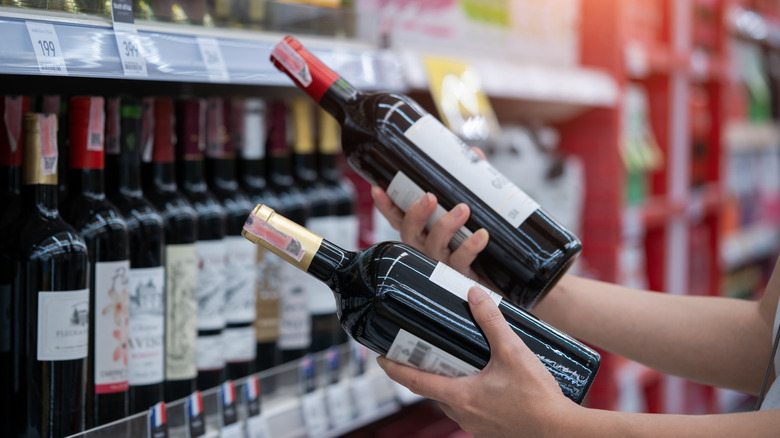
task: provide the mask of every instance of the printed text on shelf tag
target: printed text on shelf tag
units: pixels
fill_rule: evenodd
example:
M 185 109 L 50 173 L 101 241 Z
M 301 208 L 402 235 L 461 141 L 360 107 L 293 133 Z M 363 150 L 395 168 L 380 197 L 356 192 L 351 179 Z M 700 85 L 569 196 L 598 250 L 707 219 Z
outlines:
M 63 53 L 55 28 L 52 24 L 27 21 L 26 25 L 32 46 L 38 63 L 39 71 L 44 74 L 64 75 L 68 75 L 68 73 Z

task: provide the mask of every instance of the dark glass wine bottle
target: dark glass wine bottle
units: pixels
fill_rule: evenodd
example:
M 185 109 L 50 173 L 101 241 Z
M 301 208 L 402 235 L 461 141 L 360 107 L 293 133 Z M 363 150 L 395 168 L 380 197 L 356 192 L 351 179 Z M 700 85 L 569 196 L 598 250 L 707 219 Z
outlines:
M 239 141 L 243 133 L 237 129 L 243 121 L 243 102 L 238 101 L 234 107 L 232 101 L 219 98 L 209 98 L 207 111 L 206 172 L 208 187 L 224 207 L 226 216 L 226 231 L 225 240 L 226 250 L 224 287 L 225 291 L 224 313 L 226 325 L 223 334 L 224 356 L 227 363 L 228 378 L 235 380 L 246 376 L 254 372 L 256 355 L 254 322 L 255 318 L 255 292 L 256 272 L 254 268 L 256 252 L 255 248 L 241 236 L 242 224 L 253 207 L 249 198 L 239 186 L 236 176 L 236 166 L 234 142 Z M 233 123 L 238 119 L 241 123 Z
M 215 387 L 224 382 L 226 375 L 223 336 L 225 325 L 224 309 L 225 297 L 225 280 L 224 271 L 226 254 L 225 235 L 226 216 L 224 208 L 207 186 L 205 178 L 203 152 L 205 148 L 206 133 L 206 103 L 205 99 L 191 98 L 179 101 L 177 105 L 177 159 L 179 186 L 182 192 L 193 205 L 198 215 L 198 239 L 196 245 L 196 252 L 198 259 L 198 270 L 196 291 L 198 336 L 196 343 L 196 360 L 198 371 L 198 389 L 203 390 Z
M 291 127 L 288 123 L 287 105 L 282 101 L 274 101 L 269 104 L 267 148 L 268 164 L 267 172 L 269 184 L 279 196 L 281 212 L 297 223 L 305 226 L 310 215 L 310 211 L 307 199 L 296 184 L 293 175 L 291 149 L 289 144 Z M 282 263 L 280 275 L 281 288 L 280 294 L 279 339 L 277 345 L 283 362 L 297 360 L 307 352 L 311 343 L 310 332 L 311 322 L 308 309 L 306 289 L 309 281 L 306 276 Z
M 89 263 L 86 243 L 73 227 L 67 224 L 59 215 L 57 203 L 57 115 L 30 113 L 24 116 L 23 171 L 19 220 L 3 235 L 0 252 L 7 256 L 0 266 L 0 272 L 12 272 L 11 302 L 11 369 L 0 377 L 3 397 L 9 400 L 9 409 L 2 414 L 3 436 L 16 437 L 61 437 L 77 433 L 85 429 L 86 374 L 89 337 Z
M 440 209 L 432 217 L 429 226 L 446 210 L 462 202 L 469 204 L 471 215 L 466 225 L 454 238 L 450 246 L 457 247 L 472 232 L 484 227 L 490 234 L 489 244 L 478 256 L 474 264 L 513 302 L 528 310 L 549 291 L 582 250 L 578 238 L 560 225 L 523 192 L 473 151 L 455 135 L 408 97 L 397 93 L 364 94 L 326 66 L 291 37 L 286 37 L 272 50 L 272 62 L 341 123 L 344 151 L 351 166 L 368 181 L 383 188 L 403 211 L 426 191 L 437 195 Z
M 310 207 L 310 214 L 305 226 L 317 235 L 334 235 L 332 216 L 335 210 L 335 203 L 330 188 L 321 181 L 317 172 L 317 160 L 314 128 L 313 107 L 308 99 L 302 97 L 291 100 L 291 111 L 294 129 L 293 150 L 293 167 L 295 180 L 306 198 Z M 332 294 L 327 286 L 313 277 L 309 277 L 309 283 L 306 290 L 309 312 L 311 316 L 311 344 L 310 351 L 317 352 L 325 350 L 336 343 L 338 333 L 343 332 L 340 327 Z
M 262 371 L 278 365 L 281 361 L 277 347 L 279 335 L 279 313 L 281 280 L 280 276 L 281 268 L 285 263 L 278 257 L 256 245 L 255 263 L 256 279 L 256 318 L 254 322 L 256 346 L 256 370 Z M 239 151 L 238 172 L 240 185 L 250 198 L 252 205 L 264 204 L 276 209 L 281 209 L 281 202 L 266 180 L 266 161 L 265 157 L 266 129 L 266 104 L 262 99 L 250 98 L 245 100 L 244 109 L 243 134 L 240 141 L 233 141 Z
M 63 217 L 81 233 L 87 243 L 90 257 L 90 339 L 87 378 L 87 427 L 92 428 L 125 417 L 129 414 L 128 403 L 128 303 L 129 249 L 127 224 L 119 211 L 106 197 L 104 187 L 104 130 L 105 122 L 104 101 L 103 97 L 72 97 L 70 101 L 69 116 L 70 134 L 70 166 L 68 182 L 69 198 L 62 203 Z
M 197 333 L 196 322 L 197 302 L 195 298 L 198 264 L 196 253 L 197 229 L 197 214 L 193 206 L 178 189 L 176 177 L 174 144 L 175 140 L 175 120 L 173 100 L 166 98 L 145 98 L 143 102 L 143 135 L 142 154 L 143 192 L 164 218 L 165 264 L 165 341 L 164 345 L 165 383 L 164 395 L 167 402 L 182 399 L 195 391 L 197 374 L 196 361 L 196 343 Z
M 141 126 L 142 106 L 136 99 L 114 97 L 107 99 L 106 144 L 106 191 L 109 200 L 114 203 L 125 218 L 128 226 L 130 249 L 130 269 L 127 288 L 129 296 L 128 361 L 129 402 L 131 414 L 146 410 L 164 399 L 164 287 L 165 283 L 164 252 L 164 229 L 163 218 L 144 196 L 141 187 Z
M 459 376 L 477 373 L 490 360 L 490 349 L 487 341 L 473 319 L 466 302 L 469 288 L 478 284 L 459 273 L 406 245 L 394 242 L 379 243 L 359 252 L 346 251 L 259 204 L 244 224 L 244 236 L 276 253 L 288 262 L 325 283 L 331 288 L 335 297 L 342 326 L 355 340 L 392 360 L 430 372 L 448 376 Z M 600 363 L 599 354 L 491 292 L 491 297 L 497 304 L 508 324 L 537 356 L 556 379 L 563 393 L 577 403 L 581 403 L 594 379 Z
M 22 127 L 22 118 L 30 109 L 29 98 L 21 95 L 0 95 L 0 145 L 0 203 L 3 207 L 0 213 L 0 228 L 5 228 L 15 221 L 20 209 L 20 202 L 22 163 L 22 148 L 23 144 Z M 0 338 L 0 354 L 4 351 L 3 347 L 5 343 Z M 1 306 L 4 301 L 0 301 Z

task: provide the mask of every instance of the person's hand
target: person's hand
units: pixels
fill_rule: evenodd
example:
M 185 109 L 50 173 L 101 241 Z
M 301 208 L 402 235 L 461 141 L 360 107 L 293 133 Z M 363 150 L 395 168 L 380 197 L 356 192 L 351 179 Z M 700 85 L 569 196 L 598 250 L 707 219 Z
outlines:
M 499 309 L 483 290 L 474 286 L 469 292 L 468 300 L 474 319 L 483 331 L 491 349 L 491 358 L 485 368 L 475 375 L 455 378 L 439 376 L 399 364 L 383 357 L 378 357 L 378 362 L 389 377 L 417 394 L 437 401 L 446 415 L 455 421 L 466 431 L 478 437 L 537 437 L 556 436 L 556 428 L 576 410 L 581 408 L 565 396 L 553 377 L 536 356 L 509 327 Z

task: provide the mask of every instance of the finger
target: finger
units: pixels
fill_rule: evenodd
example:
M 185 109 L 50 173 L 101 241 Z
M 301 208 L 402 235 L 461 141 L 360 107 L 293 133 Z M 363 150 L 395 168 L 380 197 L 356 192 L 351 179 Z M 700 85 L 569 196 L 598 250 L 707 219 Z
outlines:
M 436 197 L 430 193 L 426 193 L 411 205 L 403 218 L 400 229 L 401 239 L 406 243 L 419 249 L 424 248 L 425 238 L 427 236 L 426 225 L 428 218 L 435 210 L 437 203 Z
M 452 378 L 425 372 L 393 361 L 380 355 L 377 359 L 379 365 L 391 379 L 406 387 L 414 393 L 433 400 L 446 402 L 449 400 L 451 388 L 453 387 Z
M 465 224 L 469 217 L 470 211 L 467 205 L 462 203 L 457 205 L 451 210 L 438 219 L 433 227 L 429 230 L 428 237 L 425 241 L 425 252 L 428 256 L 441 261 L 447 262 L 450 256 L 449 243 L 457 231 Z
M 484 160 L 487 160 L 487 158 L 483 151 L 480 148 L 473 146 L 471 148 L 472 152 L 473 151 Z
M 499 354 L 504 350 L 513 346 L 516 342 L 520 341 L 518 337 L 508 324 L 496 304 L 482 288 L 474 286 L 469 289 L 468 300 L 471 311 L 475 321 L 481 329 L 485 336 L 491 349 L 491 356 Z
M 405 213 L 399 209 L 392 201 L 383 189 L 377 186 L 371 186 L 371 195 L 374 201 L 375 206 L 388 221 L 394 229 L 399 230 Z
M 489 239 L 489 233 L 484 229 L 480 229 L 463 242 L 456 250 L 451 253 L 447 264 L 454 269 L 462 273 L 468 272 L 472 263 L 473 263 L 479 253 L 484 250 L 488 243 Z

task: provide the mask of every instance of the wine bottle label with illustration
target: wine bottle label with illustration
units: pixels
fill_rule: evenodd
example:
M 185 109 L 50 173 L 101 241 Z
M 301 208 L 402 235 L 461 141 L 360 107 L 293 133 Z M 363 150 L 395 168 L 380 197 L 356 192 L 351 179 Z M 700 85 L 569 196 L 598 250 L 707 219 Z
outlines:
M 333 293 L 327 285 L 313 276 L 308 276 L 308 283 L 306 291 L 309 309 L 311 315 L 334 314 L 337 308 Z M 330 240 L 330 236 L 337 236 L 337 225 L 332 216 L 323 216 L 321 217 L 312 217 L 306 221 L 306 228 L 310 231 L 320 236 Z
M 308 283 L 308 275 L 289 264 L 285 263 L 281 268 L 282 288 L 281 292 L 280 321 L 280 331 L 278 345 L 280 349 L 288 350 L 305 348 L 309 346 L 311 342 L 310 336 L 311 322 L 307 300 L 308 296 L 306 290 Z
M 426 114 L 406 130 L 405 134 L 415 145 L 498 213 L 514 227 L 518 227 L 540 206 L 486 161 L 478 156 L 473 150 L 430 114 Z
M 10 351 L 11 339 L 11 288 L 10 284 L 0 284 L 0 353 L 2 353 Z
M 225 271 L 226 247 L 224 239 L 201 241 L 196 242 L 196 251 L 198 259 L 198 270 L 196 295 L 197 305 L 197 329 L 204 330 L 222 329 L 225 325 L 224 309 L 225 297 Z
M 130 317 L 128 338 L 129 342 L 129 385 L 146 385 L 158 383 L 164 381 L 164 325 L 165 311 L 164 300 L 165 270 L 163 266 L 157 267 L 131 269 L 128 284 Z
M 198 371 L 205 371 L 218 370 L 225 367 L 225 357 L 224 338 L 222 334 L 200 336 L 197 337 L 196 346 L 196 362 Z
M 280 294 L 282 286 L 281 271 L 282 267 L 286 262 L 261 246 L 257 246 L 256 259 L 256 312 L 257 316 L 254 322 L 256 341 L 260 343 L 276 342 L 279 336 Z
M 423 371 L 448 377 L 459 377 L 478 373 L 479 369 L 465 362 L 424 340 L 400 328 L 386 356 L 390 360 L 419 369 Z
M 468 300 L 468 292 L 471 287 L 477 286 L 484 290 L 498 306 L 502 300 L 501 296 L 480 284 L 465 276 L 459 272 L 440 262 L 438 262 L 434 270 L 429 277 L 430 281 L 434 283 L 467 302 Z
M 38 292 L 37 351 L 37 361 L 45 361 L 73 360 L 86 358 L 88 354 L 89 324 L 90 317 L 89 289 L 51 292 L 47 291 Z
M 106 394 L 126 391 L 128 387 L 128 349 L 129 298 L 128 289 L 130 266 L 128 259 L 123 261 L 101 262 L 95 263 L 94 305 L 94 368 L 95 394 Z
M 191 379 L 197 376 L 195 345 L 197 334 L 196 322 L 197 304 L 195 293 L 198 269 L 198 263 L 195 251 L 195 244 L 168 244 L 166 248 L 165 258 L 166 262 L 165 281 L 165 375 L 167 380 L 180 380 Z
M 393 201 L 395 205 L 405 212 L 410 208 L 412 204 L 425 194 L 424 190 L 416 184 L 407 176 L 403 172 L 398 171 L 390 183 L 386 191 L 388 195 Z M 461 227 L 455 234 L 451 240 L 452 248 L 457 248 L 469 237 L 474 233 L 464 227 Z M 429 217 L 426 225 L 427 229 L 431 229 L 436 222 L 447 212 L 442 206 L 437 204 L 435 210 Z
M 254 268 L 257 247 L 241 236 L 225 236 L 225 243 L 227 247 L 225 273 L 225 305 L 224 313 L 227 323 L 251 323 L 255 318 L 255 284 L 256 272 Z
M 227 362 L 244 362 L 254 360 L 256 356 L 256 350 L 255 331 L 253 326 L 227 328 L 223 331 L 224 345 L 225 349 L 224 354 Z

